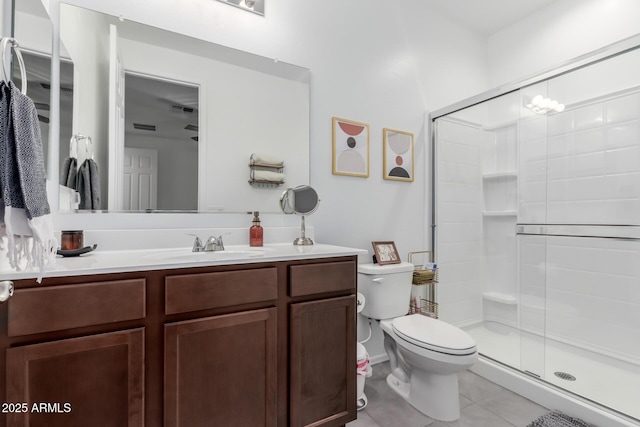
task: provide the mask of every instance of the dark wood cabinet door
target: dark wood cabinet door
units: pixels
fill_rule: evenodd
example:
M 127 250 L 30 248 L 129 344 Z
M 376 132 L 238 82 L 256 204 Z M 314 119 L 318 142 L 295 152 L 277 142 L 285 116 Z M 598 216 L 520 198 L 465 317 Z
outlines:
M 277 372 L 276 307 L 173 323 L 165 325 L 165 386 L 164 391 L 165 427 L 230 427 L 275 427 L 277 420 Z
M 290 309 L 290 427 L 315 426 L 340 426 L 356 418 L 356 315 L 355 310 L 356 300 L 354 295 L 343 297 L 291 304 Z
M 6 353 L 7 403 L 22 404 L 25 411 L 8 413 L 7 426 L 52 427 L 82 427 L 89 426 L 114 427 L 142 427 L 144 423 L 144 329 L 135 329 L 9 348 Z

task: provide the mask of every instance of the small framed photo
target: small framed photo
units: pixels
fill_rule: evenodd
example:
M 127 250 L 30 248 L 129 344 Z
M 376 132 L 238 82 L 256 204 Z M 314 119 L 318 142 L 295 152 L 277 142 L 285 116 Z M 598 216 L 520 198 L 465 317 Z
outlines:
M 386 180 L 393 180 L 410 182 L 414 182 L 414 137 L 412 133 L 387 128 L 383 128 L 383 178 Z
M 395 245 L 394 241 L 380 241 L 376 242 L 372 242 L 372 243 L 376 258 L 378 264 L 382 265 L 389 264 L 393 264 L 400 263 L 401 260 Z
M 335 175 L 344 175 L 367 178 L 369 175 L 369 125 L 365 123 L 334 117 L 332 119 L 332 173 Z

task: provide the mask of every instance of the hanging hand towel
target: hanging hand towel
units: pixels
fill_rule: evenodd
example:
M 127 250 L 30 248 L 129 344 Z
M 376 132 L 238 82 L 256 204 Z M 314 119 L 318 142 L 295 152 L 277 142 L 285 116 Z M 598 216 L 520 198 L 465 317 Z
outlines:
M 97 210 L 101 209 L 100 204 L 100 185 L 98 167 L 97 163 L 92 159 L 86 159 L 82 164 L 78 170 L 76 185 L 76 190 L 80 195 L 80 200 L 79 209 Z
M 64 161 L 61 171 L 60 184 L 69 188 L 75 189 L 76 184 L 77 170 L 77 158 L 67 157 Z
M 32 100 L 18 90 L 11 82 L 7 83 L 1 82 L 0 87 L 0 190 L 4 207 L 4 222 L 8 245 L 8 256 L 11 267 L 20 270 L 25 261 L 27 269 L 36 266 L 40 269 L 37 281 L 41 282 L 45 267 L 55 265 L 55 256 L 58 244 L 53 231 L 53 225 L 46 193 L 46 177 L 42 144 L 37 112 Z
M 69 157 L 65 158 L 62 168 L 60 172 L 60 184 L 69 188 L 76 189 L 76 179 L 78 170 L 77 149 L 77 141 L 74 135 L 71 139 L 69 143 L 69 150 L 70 152 Z

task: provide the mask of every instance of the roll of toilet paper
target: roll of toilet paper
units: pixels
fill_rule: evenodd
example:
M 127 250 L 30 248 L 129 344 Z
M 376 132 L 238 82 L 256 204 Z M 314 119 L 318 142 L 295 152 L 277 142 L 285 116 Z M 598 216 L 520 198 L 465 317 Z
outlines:
M 359 313 L 363 310 L 365 303 L 365 296 L 361 293 L 357 293 L 357 313 Z

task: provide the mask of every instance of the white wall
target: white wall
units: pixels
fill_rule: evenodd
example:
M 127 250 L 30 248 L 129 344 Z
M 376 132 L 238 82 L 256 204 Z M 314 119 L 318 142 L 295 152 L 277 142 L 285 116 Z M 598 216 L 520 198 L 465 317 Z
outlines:
M 640 33 L 640 24 L 637 17 L 640 16 L 640 3 L 636 0 L 563 0 L 557 1 L 503 30 L 487 38 L 487 45 L 490 87 L 494 87 L 529 76 L 558 65 L 566 61 L 636 34 Z

